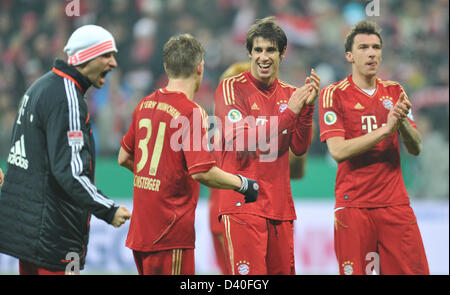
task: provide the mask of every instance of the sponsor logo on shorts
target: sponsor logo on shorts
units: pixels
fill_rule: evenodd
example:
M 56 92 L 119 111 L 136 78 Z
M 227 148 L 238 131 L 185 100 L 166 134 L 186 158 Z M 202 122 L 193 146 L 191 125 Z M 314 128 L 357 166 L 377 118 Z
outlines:
M 250 262 L 243 260 L 245 261 L 238 261 L 240 262 L 236 263 L 237 267 L 237 272 L 241 275 L 248 275 L 250 271 Z
M 353 267 L 354 263 L 350 261 L 346 261 L 342 264 L 343 272 L 346 275 L 352 275 L 354 271 Z

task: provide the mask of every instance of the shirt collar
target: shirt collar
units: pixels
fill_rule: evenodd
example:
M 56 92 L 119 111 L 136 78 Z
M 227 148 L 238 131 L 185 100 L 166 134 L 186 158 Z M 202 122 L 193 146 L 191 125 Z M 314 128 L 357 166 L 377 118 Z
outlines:
M 60 59 L 56 59 L 54 64 L 53 71 L 57 75 L 65 77 L 73 81 L 77 86 L 83 93 L 83 95 L 92 84 L 89 79 L 82 74 L 74 67 L 67 64 L 67 63 Z
M 272 93 L 275 90 L 278 83 L 278 78 L 274 78 L 276 79 L 269 85 L 266 85 L 266 84 L 258 80 L 252 75 L 250 71 L 246 73 L 250 81 L 261 91 L 266 94 Z

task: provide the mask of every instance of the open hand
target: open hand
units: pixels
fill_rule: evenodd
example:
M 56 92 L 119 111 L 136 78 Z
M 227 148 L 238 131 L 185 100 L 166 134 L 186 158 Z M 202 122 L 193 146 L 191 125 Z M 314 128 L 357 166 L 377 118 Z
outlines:
M 403 91 L 400 95 L 398 100 L 396 104 L 391 109 L 388 114 L 387 123 L 388 127 L 390 127 L 390 130 L 393 132 L 397 130 L 401 122 L 405 119 L 409 112 L 412 106 L 411 102 L 407 99 Z
M 288 106 L 294 113 L 299 114 L 304 104 L 313 105 L 318 96 L 320 87 L 320 77 L 316 73 L 313 68 L 311 71 L 311 76 L 308 76 L 305 80 L 305 84 L 301 87 L 296 89 L 292 94 L 289 101 Z
M 308 83 L 299 88 L 296 89 L 292 94 L 289 100 L 288 104 L 288 108 L 290 108 L 294 113 L 299 114 L 304 105 L 308 98 L 311 94 L 312 90 L 312 86 Z
M 317 98 L 320 91 L 320 78 L 317 74 L 313 68 L 311 71 L 311 76 L 307 77 L 305 80 L 305 85 L 307 84 L 311 85 L 312 89 L 309 96 L 307 98 L 305 103 L 308 105 L 314 105 L 315 101 Z

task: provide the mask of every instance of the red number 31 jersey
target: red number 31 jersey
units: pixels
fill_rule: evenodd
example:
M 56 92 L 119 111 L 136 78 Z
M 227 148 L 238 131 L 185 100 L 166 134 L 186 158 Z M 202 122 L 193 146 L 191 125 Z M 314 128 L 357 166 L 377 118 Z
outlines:
M 195 248 L 195 233 L 194 226 L 195 210 L 198 201 L 199 183 L 190 176 L 200 172 L 207 172 L 215 163 L 210 151 L 201 146 L 201 139 L 205 137 L 207 131 L 205 122 L 207 118 L 204 110 L 190 100 L 182 93 L 160 89 L 142 99 L 133 113 L 133 120 L 128 131 L 123 138 L 121 142 L 122 147 L 129 153 L 134 155 L 134 172 L 133 209 L 129 232 L 127 237 L 126 246 L 134 250 L 146 252 L 180 248 Z

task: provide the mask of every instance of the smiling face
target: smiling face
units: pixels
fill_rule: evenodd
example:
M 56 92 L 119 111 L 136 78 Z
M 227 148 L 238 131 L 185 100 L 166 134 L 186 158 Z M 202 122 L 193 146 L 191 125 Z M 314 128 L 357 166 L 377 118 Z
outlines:
M 268 85 L 272 83 L 278 75 L 279 64 L 285 55 L 285 51 L 280 54 L 276 42 L 266 39 L 262 37 L 257 37 L 253 39 L 253 44 L 251 52 L 249 54 L 251 61 L 251 74 L 258 80 Z
M 376 76 L 381 62 L 382 56 L 382 48 L 381 41 L 377 35 L 373 34 L 358 34 L 354 37 L 354 41 L 351 52 L 346 52 L 346 57 L 349 62 L 353 64 L 353 74 L 368 78 Z
M 106 80 L 106 74 L 114 68 L 117 67 L 117 62 L 114 56 L 116 52 L 109 52 L 97 57 L 94 59 L 88 62 L 84 65 L 77 67 L 77 68 L 83 75 L 87 77 L 95 88 L 101 88 L 105 84 Z

